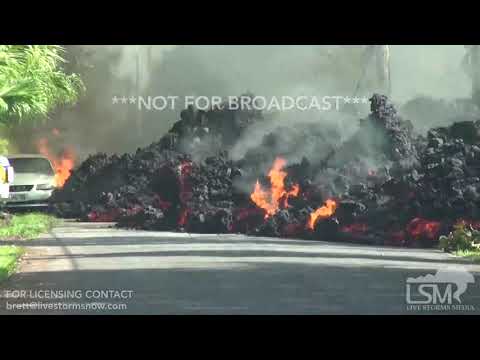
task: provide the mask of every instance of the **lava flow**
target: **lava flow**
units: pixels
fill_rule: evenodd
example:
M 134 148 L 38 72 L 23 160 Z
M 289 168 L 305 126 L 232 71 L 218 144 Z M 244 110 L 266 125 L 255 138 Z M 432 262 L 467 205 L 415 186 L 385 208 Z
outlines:
M 74 167 L 76 158 L 75 153 L 72 148 L 66 148 L 60 156 L 53 154 L 47 139 L 42 137 L 37 143 L 37 148 L 40 154 L 41 154 L 48 158 L 52 164 L 55 172 L 55 185 L 60 188 L 64 186 L 65 183 L 71 175 L 71 171 Z
M 314 229 L 316 222 L 322 219 L 330 217 L 335 213 L 337 206 L 337 202 L 331 199 L 328 199 L 325 203 L 325 205 L 317 209 L 317 210 L 310 214 L 310 218 L 307 227 L 312 230 Z
M 414 218 L 407 226 L 406 230 L 414 240 L 415 239 L 424 238 L 432 240 L 438 238 L 441 226 L 441 223 L 437 221 L 430 221 L 425 219 L 419 218 Z
M 258 180 L 257 180 L 254 191 L 249 198 L 259 207 L 265 210 L 266 213 L 265 218 L 274 215 L 279 210 L 281 205 L 284 208 L 289 207 L 288 202 L 288 198 L 298 196 L 300 189 L 298 184 L 293 185 L 292 190 L 286 190 L 284 182 L 288 172 L 282 171 L 286 164 L 286 160 L 281 158 L 276 158 L 272 168 L 268 174 L 271 186 L 271 190 L 264 190 L 261 186 Z
M 185 161 L 180 165 L 178 169 L 179 175 L 178 179 L 180 192 L 179 193 L 179 199 L 182 206 L 179 217 L 178 221 L 178 225 L 183 228 L 187 223 L 189 212 L 187 203 L 192 197 L 192 185 L 189 178 L 191 174 L 192 170 L 192 162 Z
M 341 229 L 342 232 L 356 234 L 362 234 L 368 232 L 369 228 L 367 224 L 363 223 L 354 223 L 352 224 L 343 226 Z

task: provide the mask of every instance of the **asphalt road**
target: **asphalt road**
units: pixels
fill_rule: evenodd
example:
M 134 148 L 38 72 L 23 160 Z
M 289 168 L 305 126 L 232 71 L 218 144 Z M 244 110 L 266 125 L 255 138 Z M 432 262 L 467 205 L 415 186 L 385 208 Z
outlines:
M 452 267 L 464 269 L 474 275 L 475 279 L 462 296 L 463 313 L 480 314 L 480 267 L 435 250 L 384 248 L 308 241 L 251 237 L 240 235 L 198 235 L 181 233 L 132 231 L 113 229 L 110 224 L 92 224 L 67 222 L 41 238 L 28 243 L 27 253 L 17 274 L 0 286 L 0 314 L 277 314 L 397 314 L 460 313 L 458 308 L 410 308 L 406 301 L 406 278 L 435 273 Z

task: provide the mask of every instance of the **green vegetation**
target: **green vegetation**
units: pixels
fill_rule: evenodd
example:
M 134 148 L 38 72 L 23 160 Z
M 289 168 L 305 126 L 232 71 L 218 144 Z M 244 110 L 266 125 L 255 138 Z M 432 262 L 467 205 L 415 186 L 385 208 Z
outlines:
M 55 107 L 64 104 L 70 104 L 75 102 L 79 94 L 84 88 L 83 84 L 77 74 L 66 75 L 60 65 L 65 61 L 62 56 L 63 48 L 57 45 L 0 45 L 0 121 L 7 119 L 21 119 L 39 115 L 45 116 Z
M 33 214 L 19 215 L 14 216 L 8 224 L 0 228 L 0 240 L 25 240 L 34 238 L 39 235 L 48 231 L 52 228 L 56 221 L 54 217 L 48 215 L 32 213 Z
M 54 217 L 48 215 L 31 213 L 33 214 L 17 215 L 8 220 L 3 220 L 0 224 L 0 240 L 6 241 L 11 240 L 26 240 L 34 238 L 37 236 L 50 230 L 57 221 Z M 20 247 L 7 245 L 9 246 L 0 246 L 0 282 L 4 280 L 14 272 L 18 260 L 23 253 L 23 249 Z
M 455 255 L 467 258 L 477 263 L 480 263 L 480 250 L 461 250 L 463 251 L 459 251 L 455 252 Z
M 445 251 L 453 253 L 459 256 L 465 257 L 476 261 L 480 261 L 480 231 L 464 223 L 455 225 L 454 230 L 447 236 L 441 236 L 439 240 L 440 248 Z
M 0 155 L 9 153 L 8 152 L 8 147 L 9 143 L 8 140 L 0 138 Z
M 8 152 L 8 136 L 10 128 L 26 120 L 40 119 L 45 120 L 50 111 L 61 105 L 73 104 L 85 89 L 83 83 L 77 74 L 65 74 L 62 65 L 65 61 L 63 57 L 63 47 L 56 45 L 0 45 L 0 155 Z
M 23 252 L 22 248 L 15 246 L 0 246 L 0 282 L 6 279 L 10 275 L 14 272 L 17 262 Z

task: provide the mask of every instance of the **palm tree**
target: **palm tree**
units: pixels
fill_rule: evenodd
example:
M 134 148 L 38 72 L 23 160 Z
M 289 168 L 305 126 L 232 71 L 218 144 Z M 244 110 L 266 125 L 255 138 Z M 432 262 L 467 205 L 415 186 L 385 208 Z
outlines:
M 84 91 L 84 85 L 77 74 L 65 74 L 61 66 L 65 61 L 63 57 L 64 48 L 57 45 L 0 45 L 0 124 L 9 125 L 25 119 L 32 119 L 39 116 L 45 118 L 49 112 L 59 105 L 71 104 L 76 101 L 80 93 Z

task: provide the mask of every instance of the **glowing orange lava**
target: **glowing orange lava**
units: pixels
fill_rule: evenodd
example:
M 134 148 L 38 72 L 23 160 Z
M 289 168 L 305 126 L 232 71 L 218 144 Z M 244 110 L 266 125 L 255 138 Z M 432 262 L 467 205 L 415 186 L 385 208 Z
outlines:
M 325 203 L 325 205 L 317 209 L 317 210 L 310 214 L 310 218 L 307 227 L 312 230 L 314 229 L 315 225 L 318 220 L 330 217 L 334 214 L 337 208 L 337 202 L 331 199 L 328 199 Z
M 300 189 L 298 184 L 295 184 L 291 190 L 286 191 L 284 181 L 288 173 L 282 170 L 286 164 L 286 160 L 278 157 L 274 162 L 272 169 L 269 171 L 268 175 L 271 186 L 270 190 L 264 190 L 257 180 L 254 191 L 250 196 L 252 201 L 259 207 L 265 210 L 266 214 L 266 218 L 275 214 L 280 208 L 280 204 L 284 208 L 288 207 L 288 198 L 298 196 Z
M 410 235 L 413 239 L 426 238 L 432 240 L 438 238 L 439 232 L 441 227 L 441 223 L 437 221 L 430 221 L 425 219 L 419 218 L 414 218 L 407 226 L 406 230 Z
M 66 149 L 61 156 L 57 156 L 53 154 L 51 150 L 47 138 L 41 138 L 37 143 L 37 148 L 40 154 L 41 154 L 48 158 L 52 164 L 55 172 L 55 185 L 58 187 L 63 187 L 68 178 L 71 176 L 71 171 L 74 167 L 76 158 L 74 151 L 70 148 Z

